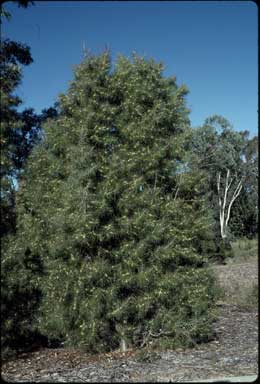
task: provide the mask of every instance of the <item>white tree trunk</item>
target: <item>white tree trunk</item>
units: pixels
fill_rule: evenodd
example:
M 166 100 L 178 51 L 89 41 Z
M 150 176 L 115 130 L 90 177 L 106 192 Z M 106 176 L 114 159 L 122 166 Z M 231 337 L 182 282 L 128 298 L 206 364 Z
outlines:
M 239 195 L 241 191 L 242 187 L 242 178 L 239 182 L 233 193 L 228 198 L 228 192 L 232 183 L 234 179 L 232 177 L 229 182 L 230 172 L 228 168 L 227 172 L 225 182 L 224 192 L 222 193 L 223 197 L 221 195 L 220 180 L 221 182 L 221 173 L 218 174 L 217 179 L 217 186 L 219 202 L 219 212 L 220 224 L 221 236 L 223 240 L 227 238 L 227 234 L 228 224 L 230 217 L 231 208 L 234 202 Z

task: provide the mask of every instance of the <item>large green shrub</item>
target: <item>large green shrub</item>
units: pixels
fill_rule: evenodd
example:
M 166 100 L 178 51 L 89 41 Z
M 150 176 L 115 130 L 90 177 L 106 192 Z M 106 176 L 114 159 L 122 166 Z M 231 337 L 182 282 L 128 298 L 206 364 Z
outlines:
M 75 79 L 71 84 L 67 94 L 60 96 L 61 113 L 59 118 L 45 125 L 45 141 L 31 156 L 18 199 L 19 215 L 19 235 L 25 240 L 32 255 L 40 255 L 46 274 L 36 278 L 43 296 L 37 327 L 49 337 L 60 338 L 70 345 L 84 346 L 87 350 L 96 351 L 113 349 L 121 345 L 144 345 L 151 341 L 166 341 L 171 345 L 188 345 L 210 338 L 215 295 L 213 279 L 205 267 L 205 257 L 197 252 L 197 240 L 209 231 L 209 221 L 202 197 L 203 180 L 200 173 L 191 172 L 189 165 L 185 160 L 190 134 L 188 111 L 185 106 L 186 86 L 176 86 L 176 78 L 163 78 L 163 65 L 134 55 L 132 60 L 120 56 L 112 70 L 109 53 L 98 56 L 88 55 L 75 72 Z

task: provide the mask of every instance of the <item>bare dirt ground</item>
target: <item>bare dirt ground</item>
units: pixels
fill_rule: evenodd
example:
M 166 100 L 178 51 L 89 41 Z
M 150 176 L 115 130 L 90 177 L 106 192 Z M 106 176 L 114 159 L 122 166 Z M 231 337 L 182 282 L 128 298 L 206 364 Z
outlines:
M 194 380 L 213 379 L 219 377 L 253 375 L 258 375 L 258 311 L 257 304 L 251 300 L 250 294 L 252 287 L 258 284 L 258 267 L 256 258 L 249 259 L 249 261 L 218 266 L 213 267 L 225 294 L 219 303 L 219 317 L 215 324 L 216 339 L 206 344 L 202 344 L 191 349 L 142 353 L 142 359 L 139 351 L 129 350 L 125 354 L 117 352 L 95 356 L 90 356 L 81 351 L 70 349 L 46 349 L 21 355 L 20 358 L 4 363 L 2 367 L 2 377 L 5 381 L 14 382 L 146 382 L 182 382 Z

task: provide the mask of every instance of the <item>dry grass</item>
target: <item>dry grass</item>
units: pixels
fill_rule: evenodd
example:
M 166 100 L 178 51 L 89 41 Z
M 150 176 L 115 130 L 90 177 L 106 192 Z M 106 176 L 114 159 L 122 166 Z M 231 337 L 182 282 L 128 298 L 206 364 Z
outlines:
M 245 238 L 237 240 L 236 241 L 232 243 L 232 248 L 234 252 L 234 258 L 230 260 L 233 263 L 249 261 L 253 258 L 256 258 L 258 253 L 258 239 L 252 239 L 252 240 Z
M 258 240 L 241 239 L 232 244 L 232 247 L 236 256 L 228 261 L 228 265 L 220 265 L 213 268 L 222 290 L 222 294 L 221 301 L 227 304 L 231 304 L 245 310 L 256 309 L 258 308 L 258 260 L 257 256 L 258 246 Z

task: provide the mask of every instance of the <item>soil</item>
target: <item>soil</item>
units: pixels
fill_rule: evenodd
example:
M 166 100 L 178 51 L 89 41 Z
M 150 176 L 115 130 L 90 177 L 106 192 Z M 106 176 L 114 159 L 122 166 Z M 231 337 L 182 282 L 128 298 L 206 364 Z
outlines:
M 216 338 L 208 343 L 198 345 L 191 349 L 182 349 L 140 353 L 140 351 L 130 350 L 124 353 L 116 352 L 91 356 L 81 351 L 74 349 L 44 349 L 29 353 L 22 354 L 19 358 L 2 363 L 2 379 L 11 382 L 143 382 L 182 382 L 194 380 L 213 379 L 219 377 L 258 375 L 258 310 L 257 305 L 249 306 L 237 301 L 237 293 L 244 291 L 257 284 L 258 280 L 258 269 L 257 260 L 254 258 L 249 261 L 218 266 L 213 267 L 222 287 L 226 294 L 219 303 L 219 317 L 215 324 Z

